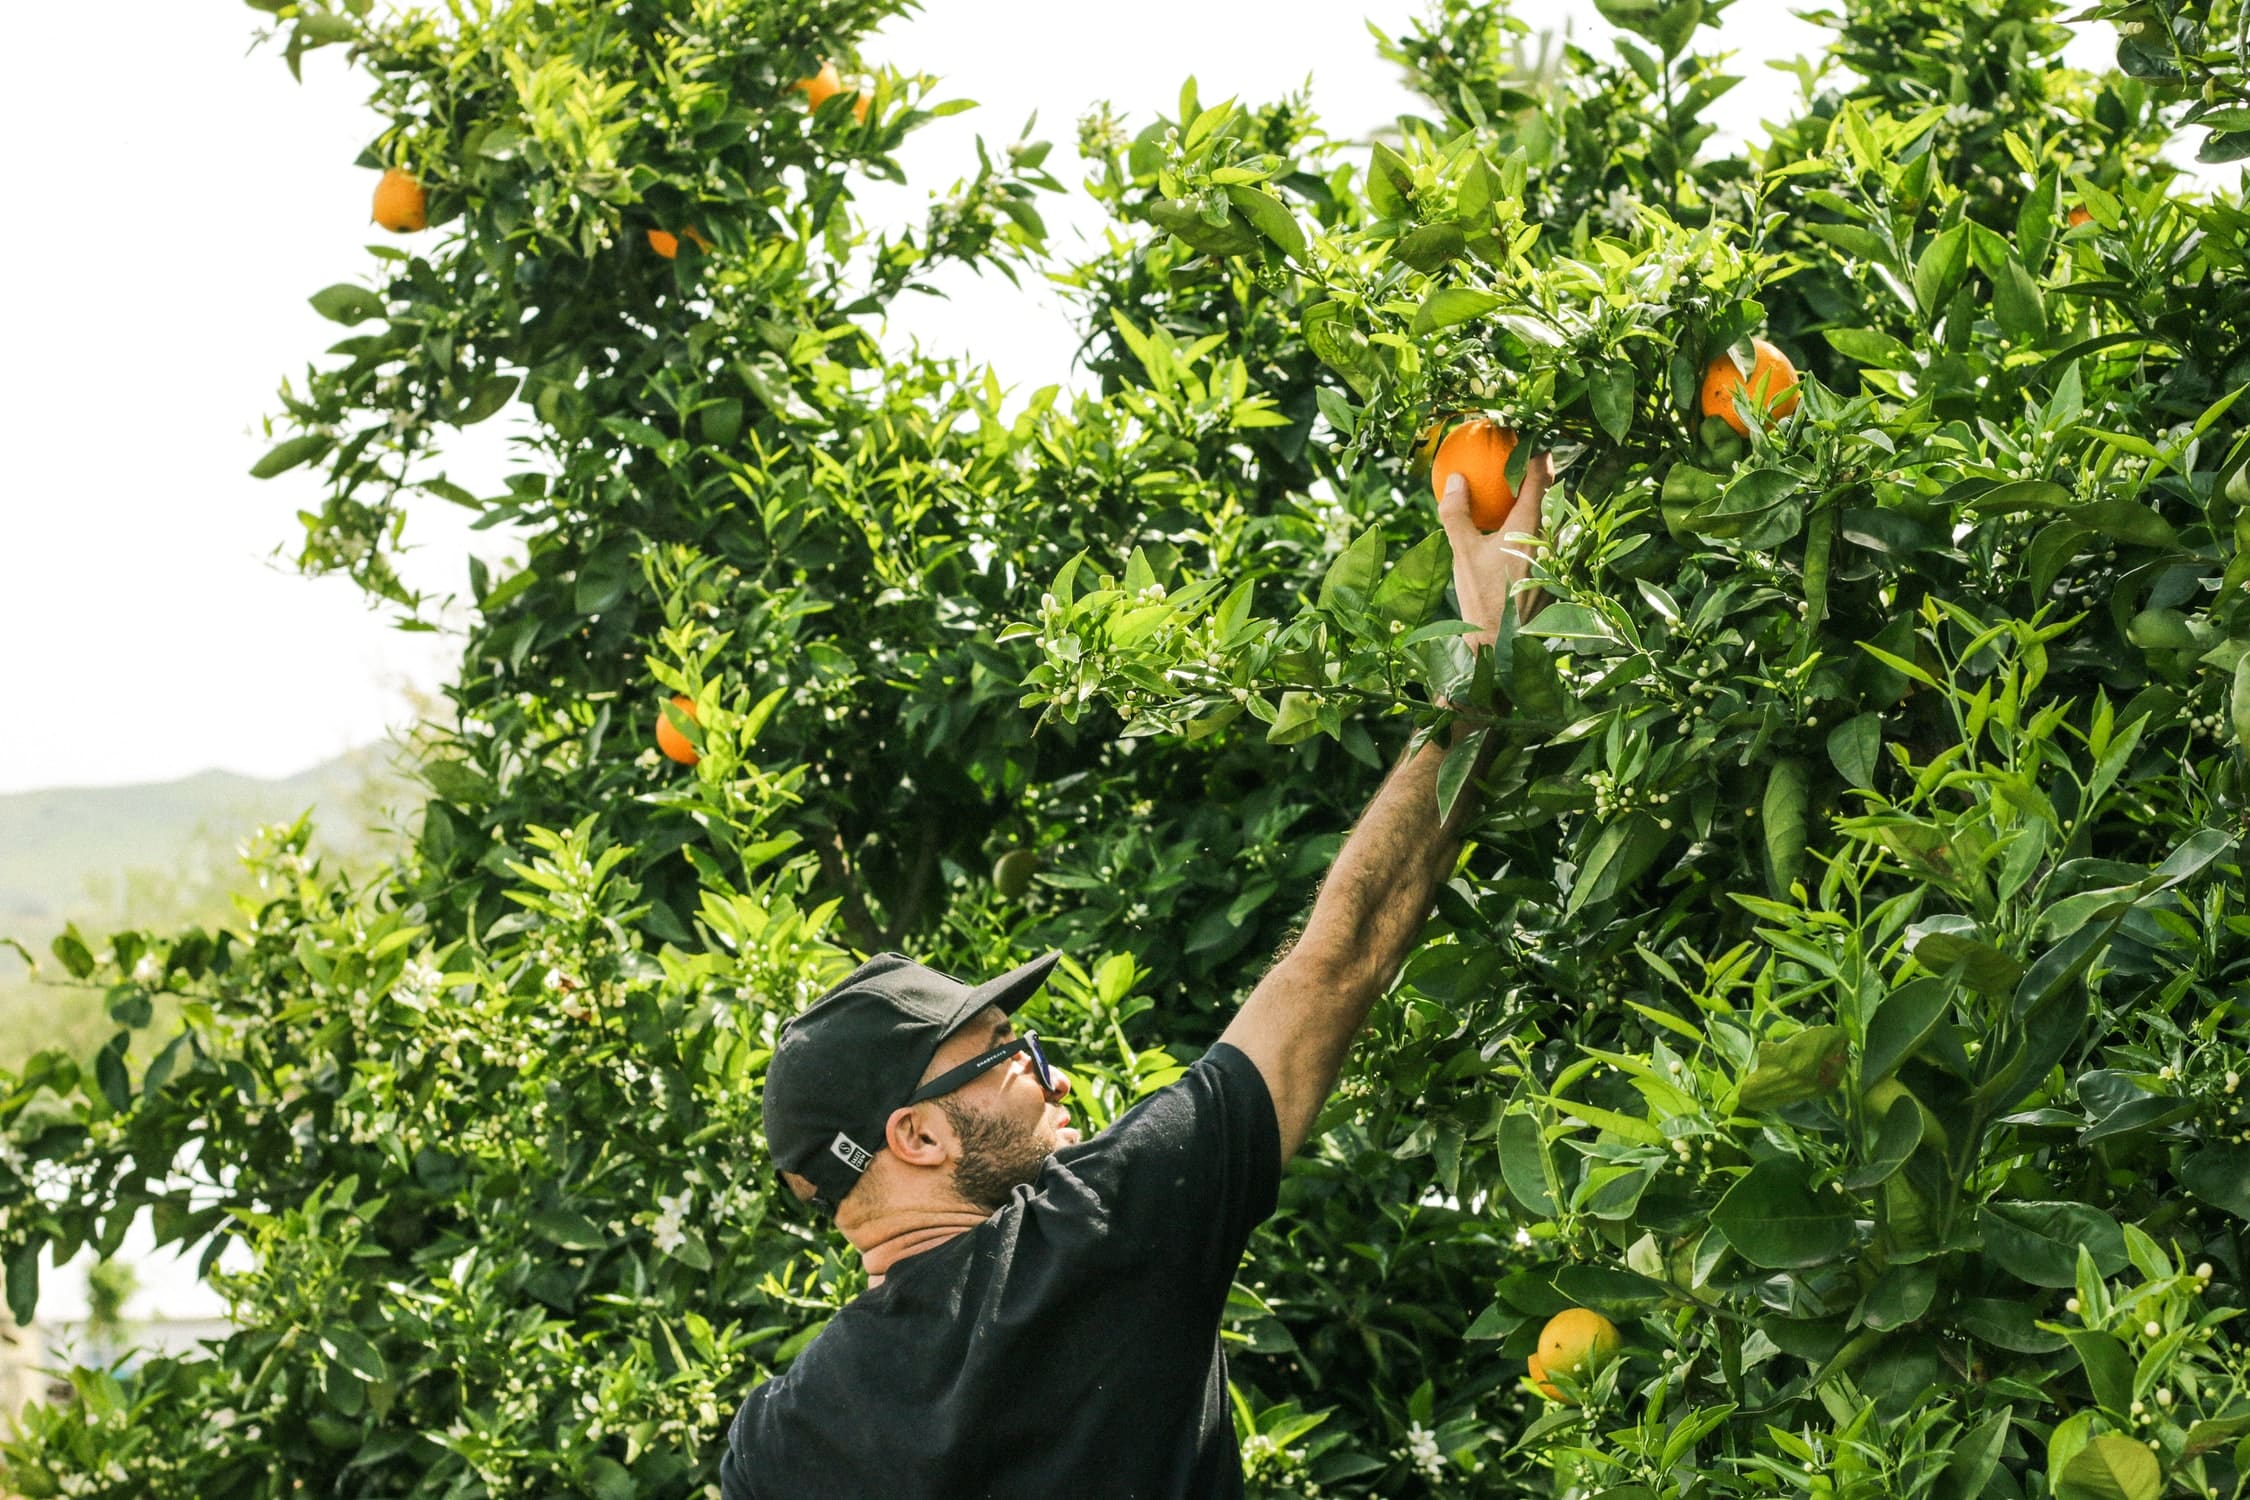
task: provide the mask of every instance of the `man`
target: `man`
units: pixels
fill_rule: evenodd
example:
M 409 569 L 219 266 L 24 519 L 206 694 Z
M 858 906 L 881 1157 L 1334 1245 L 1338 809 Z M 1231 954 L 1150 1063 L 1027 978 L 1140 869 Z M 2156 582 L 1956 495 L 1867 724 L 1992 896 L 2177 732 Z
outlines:
M 1306 1140 L 1368 1010 L 1401 968 L 1460 849 L 1470 796 L 1440 825 L 1436 787 L 1444 746 L 1412 750 L 1392 772 L 1337 855 L 1300 936 L 1263 978 L 1218 1042 L 1179 1081 L 1147 1097 L 1093 1139 L 1081 1141 L 1063 1107 L 1070 1085 L 1011 1016 L 1042 984 L 1057 954 L 973 988 L 895 954 L 877 955 L 784 1028 L 766 1077 L 765 1125 L 776 1164 L 794 1191 L 829 1210 L 870 1271 L 870 1289 L 841 1310 L 785 1371 L 751 1392 L 731 1426 L 720 1475 L 723 1500 L 993 1500 L 1075 1494 L 1145 1500 L 1242 1494 L 1217 1326 L 1250 1232 L 1273 1210 L 1283 1164 Z M 1479 533 L 1458 476 L 1440 502 L 1462 614 L 1487 645 L 1528 566 L 1522 539 L 1535 535 L 1550 468 L 1539 458 L 1500 533 Z

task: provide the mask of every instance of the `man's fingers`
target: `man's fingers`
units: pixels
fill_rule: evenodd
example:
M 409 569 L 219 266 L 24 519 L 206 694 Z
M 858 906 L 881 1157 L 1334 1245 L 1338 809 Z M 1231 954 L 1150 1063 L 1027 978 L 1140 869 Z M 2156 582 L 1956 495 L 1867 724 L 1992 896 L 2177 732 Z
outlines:
M 1475 545 L 1482 534 L 1473 522 L 1466 479 L 1457 473 L 1450 476 L 1438 504 L 1439 518 L 1453 548 L 1458 553 Z

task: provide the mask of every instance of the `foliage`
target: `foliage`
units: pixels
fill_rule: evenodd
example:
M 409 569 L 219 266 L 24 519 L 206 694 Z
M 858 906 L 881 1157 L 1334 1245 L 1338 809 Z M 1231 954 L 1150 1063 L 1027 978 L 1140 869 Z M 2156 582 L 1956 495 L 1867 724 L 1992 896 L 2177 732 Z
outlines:
M 1724 0 L 1605 0 L 1615 55 L 1572 47 L 1534 67 L 1505 5 L 1456 0 L 1384 46 L 1430 102 L 1369 150 L 1328 139 L 1306 104 L 1181 103 L 1137 132 L 1097 107 L 1080 130 L 1112 240 L 1067 272 L 1099 391 L 1004 404 L 990 375 L 882 348 L 870 322 L 935 259 L 1042 269 L 1043 145 L 988 152 L 917 234 L 870 234 L 851 216 L 850 185 L 945 105 L 889 69 L 808 116 L 791 82 L 850 52 L 877 4 L 581 0 L 428 16 L 274 7 L 290 46 L 352 44 L 392 122 L 366 164 L 409 164 L 431 189 L 432 240 L 383 248 L 385 283 L 315 297 L 354 333 L 308 376 L 265 471 L 318 463 L 330 486 L 304 555 L 411 609 L 386 560 L 417 492 L 526 531 L 527 565 L 486 577 L 411 858 L 365 885 L 270 860 L 263 901 L 232 929 L 56 948 L 59 963 L 110 986 L 119 1038 L 89 1063 L 46 1052 L 0 1093 L 8 1291 L 28 1314 L 42 1252 L 113 1246 L 144 1208 L 167 1241 L 252 1252 L 227 1289 L 238 1330 L 205 1358 L 76 1375 L 79 1409 L 35 1416 L 5 1474 L 24 1493 L 689 1496 L 709 1481 L 730 1407 L 860 1287 L 859 1271 L 760 1162 L 756 1088 L 775 1027 L 868 947 L 902 944 L 959 973 L 1069 951 L 1035 1022 L 1065 1050 L 1095 1127 L 1196 1054 L 1258 977 L 1385 765 L 1452 700 L 1498 745 L 1473 841 L 1246 1267 L 1229 1310 L 1238 1427 L 1255 1493 L 1690 1496 L 2244 1494 L 2250 1375 L 2237 1332 L 2250 1178 L 2243 751 L 2250 734 L 2243 205 L 2184 197 L 2157 156 L 2182 107 L 2143 77 L 2071 73 L 2044 0 L 1852 0 L 1797 117 L 1739 156 L 1715 151 L 1704 111 L 1731 83 L 1708 41 Z M 1415 458 L 1434 422 L 1490 412 L 1563 460 L 1538 571 L 1548 607 L 1475 657 L 1442 607 L 1447 567 Z M 1745 440 L 1695 412 L 1702 369 L 1758 333 L 1807 372 L 1796 413 Z M 1618 1322 L 1623 1355 L 1551 1407 L 1520 1379 L 1541 1323 L 1574 1303 Z M 507 494 L 476 498 L 429 471 L 443 432 L 514 404 L 538 419 Z M 685 771 L 652 750 L 654 717 L 673 692 L 695 699 L 702 761 Z M 137 1072 L 125 1051 L 155 988 L 180 994 L 186 1027 Z M 714 248 L 655 258 L 641 231 L 694 225 Z M 1040 862 L 1021 898 L 983 873 L 1017 848 Z

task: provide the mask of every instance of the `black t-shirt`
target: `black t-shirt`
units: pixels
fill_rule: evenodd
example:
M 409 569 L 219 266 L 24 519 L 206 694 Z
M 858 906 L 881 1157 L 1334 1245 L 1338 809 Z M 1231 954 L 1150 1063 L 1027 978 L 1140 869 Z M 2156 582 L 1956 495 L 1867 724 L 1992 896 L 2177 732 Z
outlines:
M 720 1472 L 723 1500 L 1003 1500 L 1077 1493 L 1134 1500 L 1241 1496 L 1243 1489 L 1217 1326 L 1250 1231 L 1274 1210 L 1281 1164 L 1276 1116 L 1261 1074 L 1242 1052 L 1220 1043 L 1173 1084 L 1148 1096 L 1096 1137 L 1050 1155 L 1035 1179 L 977 1228 L 892 1266 L 885 1280 L 844 1307 L 784 1372 L 752 1391 L 732 1423 Z

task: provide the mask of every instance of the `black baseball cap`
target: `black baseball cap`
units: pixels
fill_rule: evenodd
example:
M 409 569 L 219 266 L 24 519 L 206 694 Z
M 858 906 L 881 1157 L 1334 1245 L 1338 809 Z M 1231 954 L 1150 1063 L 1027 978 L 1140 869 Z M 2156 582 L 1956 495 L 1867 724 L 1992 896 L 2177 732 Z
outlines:
M 888 1118 L 911 1096 L 943 1041 L 991 1005 L 1011 1014 L 1038 991 L 1061 955 L 1055 951 L 979 985 L 972 986 L 892 951 L 874 955 L 783 1027 L 765 1075 L 762 1118 L 775 1167 L 813 1181 L 821 1204 L 832 1212 L 860 1179 L 876 1152 L 883 1149 Z

